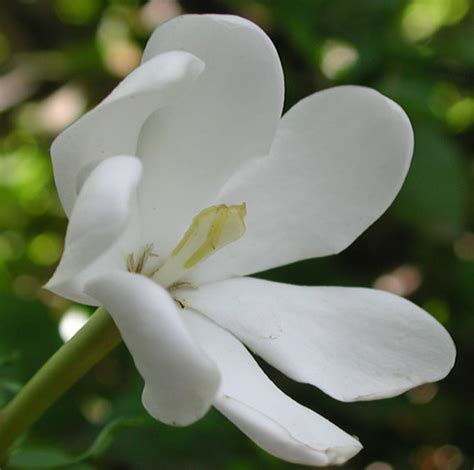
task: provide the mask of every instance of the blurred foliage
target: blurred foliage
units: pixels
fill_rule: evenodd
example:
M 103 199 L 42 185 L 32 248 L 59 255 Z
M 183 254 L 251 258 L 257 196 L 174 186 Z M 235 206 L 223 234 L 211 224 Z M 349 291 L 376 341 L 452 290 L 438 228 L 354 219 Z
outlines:
M 137 65 L 145 41 L 155 25 L 180 12 L 241 14 L 261 25 L 276 43 L 284 66 L 287 88 L 286 108 L 312 92 L 339 84 L 354 83 L 374 87 L 400 103 L 409 115 L 415 128 L 416 148 L 414 161 L 404 188 L 391 209 L 344 253 L 336 257 L 307 261 L 262 274 L 265 278 L 301 284 L 372 285 L 409 297 L 444 323 L 455 339 L 458 349 L 457 365 L 451 375 L 439 384 L 422 386 L 396 399 L 367 403 L 341 404 L 308 386 L 293 383 L 267 366 L 268 373 L 288 394 L 360 437 L 366 449 L 343 468 L 375 470 L 406 469 L 433 470 L 473 469 L 474 459 L 474 9 L 471 0 L 258 0 L 154 0 L 148 3 L 131 0 L 2 0 L 0 10 L 0 406 L 5 403 L 62 342 L 59 330 L 64 338 L 87 311 L 41 289 L 60 257 L 66 221 L 55 192 L 48 149 L 52 139 L 58 132 L 106 95 L 122 77 Z M 143 469 L 220 469 L 235 470 L 280 469 L 294 467 L 264 454 L 214 410 L 196 425 L 183 429 L 170 428 L 148 419 L 140 404 L 141 383 L 126 349 L 121 346 L 51 408 L 19 446 L 10 468 Z M 113 420 L 119 418 L 144 420 L 145 426 L 129 428 Z M 87 448 L 88 463 L 79 463 Z

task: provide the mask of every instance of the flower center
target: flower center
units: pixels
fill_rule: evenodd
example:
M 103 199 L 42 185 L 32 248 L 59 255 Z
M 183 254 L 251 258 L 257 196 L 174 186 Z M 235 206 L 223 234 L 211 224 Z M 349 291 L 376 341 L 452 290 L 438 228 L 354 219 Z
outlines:
M 168 258 L 159 266 L 153 268 L 149 267 L 150 258 L 158 256 L 153 251 L 153 244 L 146 245 L 141 255 L 136 259 L 132 253 L 127 259 L 127 267 L 129 271 L 141 273 L 150 277 L 166 288 L 172 288 L 190 270 L 220 249 L 242 237 L 245 231 L 244 219 L 246 215 L 246 207 L 243 203 L 239 205 L 227 205 L 221 204 L 204 209 L 198 215 L 194 217 L 190 226 L 180 241 L 173 250 Z

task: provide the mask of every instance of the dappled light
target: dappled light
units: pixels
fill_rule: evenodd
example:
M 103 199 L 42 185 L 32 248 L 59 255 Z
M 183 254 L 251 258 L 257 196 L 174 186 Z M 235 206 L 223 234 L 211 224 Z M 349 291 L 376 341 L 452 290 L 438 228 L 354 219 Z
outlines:
M 346 447 L 317 449 L 317 458 L 329 464 L 365 448 L 341 468 L 348 470 L 473 470 L 474 459 L 474 3 L 470 0 L 317 1 L 313 0 L 28 0 L 0 1 L 0 412 L 57 348 L 70 343 L 90 318 L 94 308 L 75 301 L 110 304 L 119 312 L 114 320 L 121 329 L 124 313 L 159 326 L 159 341 L 144 328 L 124 335 L 128 349 L 120 345 L 68 390 L 14 447 L 8 469 L 70 468 L 80 470 L 218 470 L 302 469 L 306 467 L 281 461 L 263 451 L 214 409 L 205 414 L 214 392 L 224 386 L 225 398 L 212 404 L 264 448 L 269 435 L 278 443 L 290 439 L 288 455 L 304 455 L 316 440 L 300 423 L 318 423 L 325 437 L 335 435 Z M 242 16 L 262 28 L 277 48 L 262 40 L 262 61 L 254 37 L 214 76 L 219 120 L 196 91 L 213 99 L 212 89 L 201 84 L 215 69 L 179 47 L 154 70 L 157 90 L 142 78 L 127 82 L 100 120 L 86 122 L 73 137 L 63 137 L 61 151 L 71 157 L 63 172 L 77 164 L 78 142 L 87 145 L 87 166 L 65 191 L 85 204 L 75 204 L 70 220 L 80 212 L 85 229 L 65 236 L 68 222 L 57 192 L 50 149 L 56 136 L 93 108 L 141 64 L 144 47 L 155 28 L 184 13 L 216 13 Z M 198 416 L 161 416 L 149 394 L 160 395 L 162 381 L 149 378 L 152 368 L 163 369 L 177 396 L 183 383 L 208 384 L 203 397 L 190 394 L 186 402 L 201 399 L 203 419 L 188 427 L 167 426 L 152 419 L 147 412 L 173 426 L 188 424 Z M 433 368 L 449 369 L 437 355 L 450 341 L 426 344 L 429 330 L 437 324 L 452 336 L 457 350 L 455 368 L 445 380 L 408 386 L 417 364 L 435 357 Z M 381 299 L 402 298 L 375 311 L 356 304 L 358 297 L 334 295 L 324 287 L 311 302 L 319 323 L 298 307 L 308 292 L 299 286 L 339 286 L 371 289 Z M 394 361 L 381 363 L 346 387 L 348 372 L 366 371 L 370 337 Z M 230 350 L 237 358 L 227 373 L 243 388 L 233 397 L 213 368 Z M 138 144 L 115 156 L 101 140 L 101 134 L 118 139 L 133 133 Z M 267 80 L 257 89 L 250 78 L 238 83 L 231 70 L 240 61 L 251 71 Z M 290 420 L 281 412 L 283 400 L 267 382 L 259 365 L 296 409 Z M 225 285 L 209 304 L 197 296 L 217 280 Z M 279 108 L 285 113 L 304 97 L 337 86 L 340 91 L 305 99 L 278 125 Z M 87 267 L 75 278 L 63 253 L 72 245 L 70 256 Z M 388 374 L 396 385 L 373 396 L 364 390 L 370 381 L 382 388 Z M 340 426 L 346 434 L 340 438 L 332 426 L 300 411 L 308 408 Z M 394 370 L 412 331 L 413 358 Z M 286 344 L 281 332 L 292 323 L 298 348 L 296 353 Z M 188 187 L 219 172 L 219 188 L 206 183 L 198 194 Z M 124 267 L 123 279 L 100 272 L 101 262 Z M 258 377 L 266 396 L 247 393 L 248 377 Z M 110 220 L 90 202 L 93 196 L 119 215 Z M 88 283 L 89 251 L 98 265 L 97 284 Z M 206 335 L 220 322 L 219 350 L 214 350 Z M 248 273 L 253 277 L 237 296 L 229 286 Z M 225 143 L 209 166 L 198 166 L 211 154 L 213 141 Z M 43 288 L 61 261 L 61 280 L 49 290 Z M 228 22 L 218 31 L 240 37 L 242 26 Z M 148 294 L 159 311 L 148 311 L 144 299 L 155 284 L 168 288 Z M 414 155 L 408 172 L 411 125 L 394 101 L 404 109 L 414 131 Z M 100 174 L 103 157 L 106 165 L 118 158 L 118 171 Z M 409 301 L 419 307 L 400 330 Z M 227 281 L 218 279 L 220 262 L 227 255 Z M 208 29 L 198 30 L 202 55 L 212 48 L 203 46 Z M 285 99 L 280 92 L 279 56 L 284 71 Z M 163 223 L 183 206 L 187 212 L 179 220 Z M 372 94 L 340 86 L 359 85 L 381 92 Z M 149 284 L 128 290 L 141 273 Z M 321 373 L 309 375 L 305 363 L 320 365 Z M 159 42 L 147 50 L 149 66 L 154 49 L 169 47 Z M 104 219 L 103 232 L 90 222 L 96 216 Z M 376 164 L 366 164 L 365 155 L 377 152 Z M 306 217 L 299 227 L 292 225 L 300 210 Z M 318 333 L 318 345 L 308 345 L 307 336 Z M 271 295 L 259 296 L 262 285 L 271 285 Z M 255 404 L 278 415 L 256 414 Z M 293 296 L 277 283 L 295 284 Z M 134 194 L 142 173 L 147 187 Z M 314 242 L 317 259 L 302 246 Z M 398 394 L 394 399 L 353 402 Z M 198 310 L 210 311 L 206 326 Z M 166 153 L 163 164 L 154 166 L 160 152 Z M 176 365 L 186 363 L 183 374 L 176 376 Z M 401 165 L 391 168 L 399 148 Z M 257 358 L 241 367 L 240 357 Z M 183 325 L 198 325 L 191 336 Z M 88 296 L 74 297 L 78 285 Z M 141 351 L 155 349 L 160 360 Z M 127 239 L 133 239 L 137 249 L 128 250 Z M 232 124 L 232 131 L 225 135 L 224 121 Z M 268 227 L 255 222 L 268 215 Z M 172 354 L 162 345 L 177 343 Z M 343 161 L 332 174 L 334 158 Z M 140 109 L 150 106 L 151 112 L 141 117 Z M 183 324 L 172 321 L 184 312 Z M 179 160 L 191 148 L 192 158 Z M 279 312 L 287 304 L 291 316 Z M 172 181 L 160 176 L 170 170 Z M 386 315 L 385 329 L 377 326 Z M 203 108 L 196 111 L 187 100 Z

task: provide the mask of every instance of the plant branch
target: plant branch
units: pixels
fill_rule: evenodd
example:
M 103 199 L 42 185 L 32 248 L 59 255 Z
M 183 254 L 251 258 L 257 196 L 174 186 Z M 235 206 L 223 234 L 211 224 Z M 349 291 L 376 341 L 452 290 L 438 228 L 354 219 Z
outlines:
M 27 430 L 54 402 L 97 363 L 109 353 L 121 340 L 120 334 L 109 314 L 102 308 L 98 308 L 81 330 L 62 346 L 29 381 L 16 396 L 0 413 L 0 464 L 7 460 L 10 448 L 17 438 Z

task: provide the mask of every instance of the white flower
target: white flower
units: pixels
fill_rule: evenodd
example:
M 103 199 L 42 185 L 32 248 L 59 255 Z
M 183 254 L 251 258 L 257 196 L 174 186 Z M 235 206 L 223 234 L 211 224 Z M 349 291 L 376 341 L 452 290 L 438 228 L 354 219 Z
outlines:
M 341 252 L 386 210 L 399 190 L 411 161 L 413 138 L 409 120 L 399 106 L 370 88 L 346 86 L 320 92 L 303 99 L 280 119 L 283 100 L 283 74 L 276 50 L 265 33 L 249 21 L 233 16 L 188 16 L 171 20 L 156 30 L 145 49 L 143 61 L 103 102 L 60 135 L 52 146 L 55 176 L 61 200 L 70 218 L 63 258 L 48 287 L 59 294 L 82 303 L 105 306 L 115 320 L 145 382 L 143 404 L 152 416 L 166 423 L 184 426 L 202 417 L 212 404 L 266 451 L 291 462 L 321 466 L 345 461 L 362 449 L 359 441 L 281 392 L 262 371 L 244 345 L 296 381 L 311 383 L 336 399 L 346 401 L 375 399 L 397 395 L 419 384 L 443 379 L 453 365 L 455 350 L 450 336 L 432 317 L 407 300 L 381 291 L 360 288 L 302 287 L 275 283 L 243 276 L 296 261 Z

